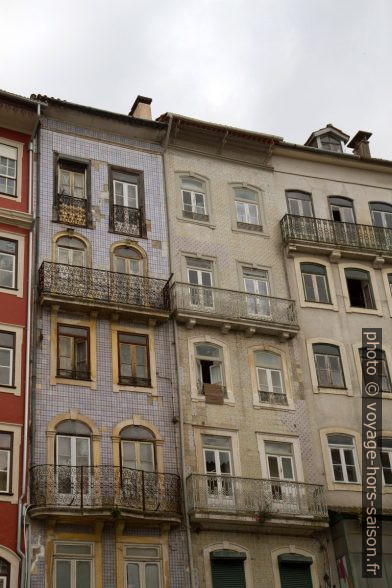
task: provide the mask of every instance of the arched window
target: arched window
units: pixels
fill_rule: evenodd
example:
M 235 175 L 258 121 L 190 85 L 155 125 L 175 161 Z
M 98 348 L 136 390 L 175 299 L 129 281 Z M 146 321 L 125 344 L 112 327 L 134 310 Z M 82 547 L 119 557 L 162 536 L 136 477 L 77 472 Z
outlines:
M 288 400 L 284 385 L 284 381 L 283 368 L 281 356 L 270 351 L 254 351 L 259 398 L 259 402 L 264 403 L 283 405 L 288 405 Z
M 3 558 L 0 557 L 0 588 L 10 588 L 10 563 Z
M 142 256 L 140 252 L 134 248 L 125 246 L 120 246 L 115 248 L 113 253 L 114 271 L 119 273 L 135 275 L 143 275 L 143 260 Z
M 223 356 L 222 348 L 217 345 L 203 342 L 195 343 L 196 374 L 197 372 L 197 388 L 199 394 L 206 394 L 209 390 L 210 385 L 217 385 L 221 387 L 223 392 L 224 397 L 227 397 L 227 393 L 225 385 L 224 373 Z
M 181 188 L 182 201 L 183 217 L 193 219 L 195 220 L 208 221 L 208 215 L 205 184 L 204 182 L 194 178 L 189 177 L 182 179 Z
M 293 586 L 300 586 L 303 588 L 312 588 L 313 584 L 311 569 L 311 565 L 313 564 L 313 558 L 298 554 L 293 553 L 285 553 L 278 556 L 278 560 L 280 583 L 281 588 L 289 588 Z
M 340 349 L 338 346 L 324 343 L 318 343 L 313 345 L 313 350 L 317 376 L 318 384 L 319 387 L 333 388 L 345 388 L 345 383 L 341 358 Z
M 121 459 L 120 461 L 122 468 L 127 468 L 135 470 L 141 470 L 147 472 L 151 472 L 155 471 L 156 456 L 155 455 L 155 438 L 152 432 L 145 427 L 136 425 L 131 425 L 122 429 L 120 436 L 120 445 Z
M 78 266 L 86 266 L 86 245 L 82 240 L 76 237 L 63 236 L 56 240 L 56 247 L 57 253 L 56 257 L 58 263 L 62 264 Z
M 359 479 L 359 471 L 354 437 L 344 434 L 336 433 L 327 436 L 334 481 L 344 483 L 357 483 Z
M 328 198 L 331 211 L 331 215 L 333 220 L 340 222 L 355 223 L 355 219 L 353 203 L 351 199 L 343 197 L 337 196 L 331 196 Z
M 243 228 L 262 231 L 258 196 L 256 192 L 245 187 L 234 187 L 237 224 L 238 228 Z
M 210 553 L 211 573 L 212 582 L 213 586 L 226 586 L 229 581 L 231 586 L 245 587 L 246 583 L 244 563 L 245 565 L 246 553 L 227 549 L 213 551 Z
M 67 420 L 61 422 L 56 429 L 56 485 L 58 494 L 69 494 L 76 495 L 81 493 L 83 487 L 83 494 L 89 493 L 90 468 L 91 464 L 91 431 L 89 427 L 80 421 L 74 420 Z
M 385 203 L 379 202 L 369 203 L 373 224 L 374 225 L 380 227 L 388 228 L 392 229 L 392 205 Z
M 330 304 L 331 302 L 328 284 L 327 272 L 325 266 L 318 264 L 304 262 L 300 264 L 302 279 L 303 283 L 305 300 L 309 302 L 315 302 L 319 303 Z

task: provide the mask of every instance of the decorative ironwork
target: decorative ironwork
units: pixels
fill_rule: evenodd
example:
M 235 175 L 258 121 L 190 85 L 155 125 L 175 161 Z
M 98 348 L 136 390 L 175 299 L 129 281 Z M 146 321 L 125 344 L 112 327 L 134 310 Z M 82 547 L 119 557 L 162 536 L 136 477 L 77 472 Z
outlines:
M 208 214 L 204 214 L 188 211 L 183 210 L 183 217 L 204 222 L 208 222 L 209 220 L 209 216 Z
M 242 229 L 259 232 L 262 232 L 263 230 L 263 226 L 258 224 L 247 223 L 243 222 L 237 221 L 237 228 Z
M 242 320 L 264 323 L 275 323 L 293 327 L 297 326 L 296 308 L 294 300 L 265 296 L 230 290 L 200 286 L 177 282 L 172 287 L 172 307 L 178 311 L 185 311 L 197 314 L 209 315 L 229 320 Z
M 281 227 L 283 239 L 286 245 L 289 241 L 296 240 L 317 243 L 335 246 L 346 247 L 350 249 L 359 249 L 379 253 L 392 253 L 392 229 L 370 225 L 366 225 L 353 223 L 346 223 L 330 220 L 286 214 L 281 221 Z
M 139 237 L 143 236 L 144 230 L 144 217 L 143 208 L 134 208 L 111 204 L 110 209 L 110 227 L 113 232 L 120 234 L 131 236 Z
M 195 511 L 231 513 L 237 515 L 252 515 L 256 516 L 262 514 L 312 517 L 316 519 L 326 519 L 328 515 L 324 487 L 320 485 L 308 484 L 295 482 L 212 475 L 191 474 L 187 479 L 187 490 L 189 509 Z
M 288 405 L 288 402 L 287 395 L 283 393 L 278 393 L 267 391 L 260 391 L 259 389 L 259 401 L 262 403 L 267 403 L 275 405 Z
M 170 300 L 168 286 L 168 282 L 162 279 L 152 278 L 136 275 L 112 272 L 84 267 L 61 264 L 50 262 L 43 262 L 39 271 L 39 285 L 40 293 L 50 294 L 89 300 L 99 303 L 111 303 L 153 308 L 166 311 L 170 310 Z
M 90 223 L 90 217 L 89 204 L 87 199 L 77 198 L 64 194 L 59 194 L 57 198 L 58 222 L 74 226 L 87 227 Z
M 72 370 L 62 369 L 58 368 L 57 372 L 57 376 L 61 378 L 83 380 L 89 381 L 91 379 L 91 375 L 89 371 L 84 371 Z
M 86 510 L 101 509 L 118 509 L 165 514 L 177 514 L 181 513 L 180 478 L 177 474 L 149 472 L 117 466 L 104 465 L 100 466 L 78 466 L 38 465 L 31 468 L 30 472 L 31 484 L 31 502 L 34 507 L 44 507 L 52 509 Z

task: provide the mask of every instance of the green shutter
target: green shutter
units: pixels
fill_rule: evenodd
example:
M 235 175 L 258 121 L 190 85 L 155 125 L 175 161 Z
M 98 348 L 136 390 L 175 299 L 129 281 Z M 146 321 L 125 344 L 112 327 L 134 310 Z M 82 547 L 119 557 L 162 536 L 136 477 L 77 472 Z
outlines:
M 281 588 L 312 588 L 312 582 L 310 568 L 309 563 L 279 562 L 279 568 L 281 584 Z
M 244 563 L 243 559 L 212 559 L 211 564 L 212 580 L 213 588 L 246 588 L 244 568 Z

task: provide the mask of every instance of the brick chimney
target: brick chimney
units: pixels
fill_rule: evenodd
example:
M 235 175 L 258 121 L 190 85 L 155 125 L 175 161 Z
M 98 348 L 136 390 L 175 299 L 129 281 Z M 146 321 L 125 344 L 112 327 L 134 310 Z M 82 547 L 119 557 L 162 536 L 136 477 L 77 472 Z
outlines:
M 150 98 L 138 95 L 135 101 L 130 110 L 129 115 L 139 119 L 152 120 L 151 107 L 152 99 Z
M 366 159 L 371 157 L 369 145 L 369 139 L 372 135 L 372 133 L 359 130 L 355 135 L 348 144 L 347 147 L 352 148 L 355 155 L 357 155 L 361 158 Z

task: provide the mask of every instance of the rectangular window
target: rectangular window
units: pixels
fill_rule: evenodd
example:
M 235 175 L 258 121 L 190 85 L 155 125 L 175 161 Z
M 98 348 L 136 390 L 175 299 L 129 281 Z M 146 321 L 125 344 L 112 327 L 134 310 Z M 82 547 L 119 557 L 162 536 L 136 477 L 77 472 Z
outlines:
M 63 159 L 59 159 L 57 166 L 57 196 L 56 200 L 57 220 L 62 223 L 74 226 L 79 226 L 83 227 L 90 226 L 91 222 L 89 190 L 88 185 L 89 177 L 87 173 L 89 169 L 87 163 Z
M 146 236 L 145 220 L 144 215 L 144 190 L 143 173 L 116 169 L 111 170 L 112 185 L 110 205 L 110 230 L 113 232 L 130 236 Z
M 0 431 L 0 493 L 11 493 L 11 475 L 12 453 L 13 434 L 8 432 Z
M 351 483 L 357 483 L 359 478 L 358 469 L 354 439 L 347 435 L 341 435 L 337 434 L 328 436 L 328 442 L 334 478 L 334 482 Z
M 318 383 L 319 387 L 334 388 L 344 388 L 345 384 L 341 359 L 340 354 L 340 350 L 338 346 L 326 344 L 315 344 L 313 347 Z
M 381 366 L 381 391 L 384 393 L 392 393 L 392 388 L 390 374 L 386 355 L 384 350 L 381 351 L 381 356 L 377 358 L 380 362 Z M 360 349 L 359 352 L 361 360 L 361 364 L 363 369 L 365 368 L 366 353 L 366 349 Z
M 237 225 L 240 228 L 262 231 L 262 228 L 260 220 L 260 214 L 257 193 L 247 188 L 234 188 Z
M 309 302 L 315 302 L 327 304 L 331 303 L 325 266 L 322 266 L 317 264 L 305 263 L 301 263 L 301 272 L 304 290 L 305 300 Z
M 58 324 L 58 331 L 57 362 L 57 376 L 59 377 L 80 380 L 90 380 L 89 335 L 89 328 L 85 327 L 80 327 Z
M 55 572 L 55 588 L 93 588 L 93 548 L 92 544 L 74 543 L 63 544 L 55 544 L 55 558 L 54 562 Z
M 15 371 L 15 333 L 0 331 L 0 386 L 11 387 L 14 385 Z
M 161 560 L 160 547 L 142 546 L 125 546 L 125 588 L 161 588 L 162 584 L 161 573 Z
M 384 484 L 388 486 L 392 486 L 392 439 L 383 437 L 378 439 L 377 443 L 380 455 L 381 463 L 382 467 Z
M 147 335 L 143 335 L 130 333 L 118 333 L 119 377 L 119 384 L 135 386 L 150 387 L 151 385 L 149 369 L 149 340 Z
M 186 257 L 187 267 L 188 282 L 193 285 L 190 289 L 190 302 L 192 306 L 205 307 L 212 309 L 214 305 L 213 298 L 213 292 L 212 287 L 213 283 L 212 262 L 207 260 Z
M 267 351 L 257 351 L 255 354 L 255 359 L 259 398 L 259 402 L 282 405 L 288 405 L 288 400 L 284 387 L 283 376 L 283 369 L 281 357 L 274 353 Z
M 211 435 L 202 435 L 205 473 L 208 474 L 207 481 L 207 491 L 209 501 L 217 505 L 226 503 L 233 500 L 233 493 L 234 491 L 232 478 L 232 454 L 231 441 L 230 437 Z
M 312 217 L 313 213 L 312 204 L 310 195 L 305 193 L 300 192 L 289 191 L 287 194 L 288 210 L 289 214 L 297 216 Z
M 17 257 L 18 245 L 17 241 L 8 239 L 1 237 L 0 240 L 0 288 L 13 289 L 17 288 Z
M 271 317 L 271 308 L 269 296 L 269 277 L 267 271 L 244 267 L 243 271 L 244 287 L 246 292 L 253 294 L 246 297 L 248 314 L 252 316 L 256 316 Z
M 0 144 L 0 193 L 9 196 L 16 197 L 17 193 L 17 168 L 18 152 L 17 148 L 1 143 Z
M 76 162 L 61 160 L 58 165 L 58 194 L 75 198 L 82 199 L 86 199 L 86 165 Z
M 205 187 L 203 182 L 190 178 L 182 179 L 182 191 L 181 189 L 182 198 L 183 216 L 187 218 L 191 218 L 195 220 L 208 221 L 208 215 L 206 202 Z

